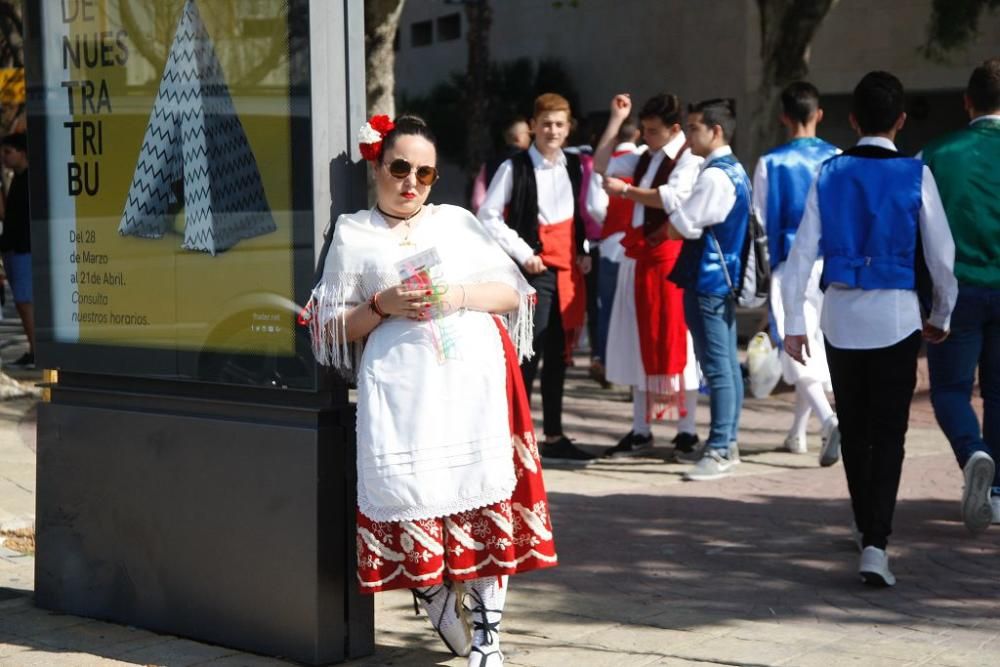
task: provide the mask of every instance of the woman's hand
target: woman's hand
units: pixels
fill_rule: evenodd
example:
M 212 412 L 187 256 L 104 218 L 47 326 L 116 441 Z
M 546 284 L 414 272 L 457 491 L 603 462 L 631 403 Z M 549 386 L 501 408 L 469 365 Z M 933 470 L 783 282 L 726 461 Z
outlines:
M 431 302 L 433 295 L 433 291 L 429 289 L 411 290 L 402 285 L 398 285 L 379 292 L 376 298 L 379 308 L 387 315 L 405 317 L 415 320 L 420 319 L 426 319 L 425 315 L 431 308 Z

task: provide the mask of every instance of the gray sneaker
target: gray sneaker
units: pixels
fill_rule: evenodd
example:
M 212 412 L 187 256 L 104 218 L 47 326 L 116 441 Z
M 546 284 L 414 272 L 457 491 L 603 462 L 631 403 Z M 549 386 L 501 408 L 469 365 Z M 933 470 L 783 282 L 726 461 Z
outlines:
M 708 481 L 724 477 L 731 474 L 732 464 L 728 457 L 713 449 L 706 449 L 705 453 L 701 460 L 691 469 L 684 474 L 684 479 L 690 481 Z
M 699 462 L 704 456 L 706 449 L 706 445 L 703 443 L 699 444 L 696 444 L 692 450 L 687 452 L 675 449 L 674 454 L 674 460 L 679 463 L 688 463 L 693 464 Z
M 994 475 L 995 463 L 989 455 L 981 451 L 975 451 L 966 463 L 963 469 L 965 484 L 962 495 L 961 510 L 962 520 L 969 531 L 974 534 L 978 534 L 986 530 L 992 521 L 991 490 L 991 485 Z

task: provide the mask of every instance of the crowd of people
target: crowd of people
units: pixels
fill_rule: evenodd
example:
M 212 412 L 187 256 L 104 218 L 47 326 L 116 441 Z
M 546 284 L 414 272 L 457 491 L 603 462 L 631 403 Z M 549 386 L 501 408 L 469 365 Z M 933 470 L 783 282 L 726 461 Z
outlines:
M 860 140 L 843 151 L 816 137 L 823 113 L 817 88 L 800 81 L 783 90 L 781 119 L 789 141 L 762 155 L 751 178 L 731 150 L 737 115 L 730 99 L 711 99 L 685 107 L 678 96 L 663 92 L 644 102 L 635 115 L 629 94 L 612 98 L 608 124 L 591 152 L 566 149 L 573 114 L 567 99 L 551 92 L 537 97 L 531 118 L 510 126 L 507 154 L 484 166 L 474 192 L 476 212 L 425 203 L 438 175 L 434 137 L 420 119 L 376 117 L 362 128 L 360 141 L 377 187 L 375 207 L 339 218 L 321 281 L 314 292 L 311 325 L 316 357 L 355 379 L 358 385 L 358 579 L 363 592 L 410 588 L 449 648 L 477 667 L 500 665 L 499 628 L 509 575 L 557 563 L 541 468 L 545 460 L 588 466 L 596 457 L 569 441 L 562 424 L 565 369 L 588 323 L 595 378 L 632 387 L 633 427 L 604 457 L 635 456 L 653 447 L 652 420 L 677 420 L 674 452 L 692 482 L 726 477 L 737 464 L 744 381 L 737 348 L 736 310 L 755 218 L 765 227 L 771 270 L 769 331 L 780 351 L 783 377 L 796 391 L 795 411 L 783 447 L 805 453 L 808 418 L 815 413 L 821 428 L 820 465 L 830 466 L 843 457 L 860 556 L 858 575 L 871 586 L 895 585 L 887 554 L 920 348 L 926 343 L 934 410 L 964 472 L 961 511 L 966 526 L 976 534 L 1000 519 L 1000 178 L 991 163 L 1000 152 L 1000 58 L 975 68 L 963 97 L 971 124 L 930 144 L 917 158 L 900 155 L 893 140 L 906 123 L 903 85 L 892 73 L 871 71 L 854 87 L 850 121 Z M 541 380 L 542 434 L 536 439 L 527 404 L 536 376 Z M 709 393 L 710 423 L 702 442 L 694 418 L 701 384 Z M 981 426 L 970 402 L 977 370 L 985 409 Z

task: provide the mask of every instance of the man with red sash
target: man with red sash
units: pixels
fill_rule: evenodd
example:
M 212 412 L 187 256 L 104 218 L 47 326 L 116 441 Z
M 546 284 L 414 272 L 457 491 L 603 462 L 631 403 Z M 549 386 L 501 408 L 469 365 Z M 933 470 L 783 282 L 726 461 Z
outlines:
M 616 446 L 606 451 L 606 456 L 631 456 L 647 450 L 654 444 L 649 421 L 670 415 L 672 404 L 682 417 L 674 443 L 679 452 L 690 452 L 698 442 L 694 424 L 698 384 L 697 369 L 683 315 L 682 291 L 666 279 L 679 255 L 681 242 L 664 240 L 667 220 L 658 189 L 669 184 L 677 192 L 690 193 L 703 161 L 691 153 L 680 125 L 683 113 L 678 96 L 662 93 L 648 100 L 638 114 L 647 150 L 610 159 L 610 147 L 624 119 L 632 112 L 629 95 L 618 95 L 612 100 L 610 121 L 595 152 L 595 169 L 605 175 L 604 188 L 612 198 L 622 198 L 635 203 L 632 219 L 621 242 L 626 254 L 620 265 L 608 339 L 606 369 L 608 381 L 633 386 L 633 428 Z M 622 179 L 631 176 L 633 185 Z
M 590 258 L 584 250 L 585 230 L 579 207 L 582 173 L 579 157 L 562 151 L 571 126 L 570 106 L 566 98 L 549 92 L 536 98 L 531 126 L 535 138 L 529 149 L 502 163 L 491 181 L 478 216 L 494 239 L 522 268 L 537 293 L 534 321 L 533 357 L 522 364 L 524 383 L 529 396 L 542 357 L 541 383 L 544 439 L 540 446 L 541 455 L 546 460 L 588 464 L 594 457 L 573 445 L 563 433 L 562 422 L 563 389 L 567 364 L 584 323 L 586 304 L 583 275 L 590 270 Z

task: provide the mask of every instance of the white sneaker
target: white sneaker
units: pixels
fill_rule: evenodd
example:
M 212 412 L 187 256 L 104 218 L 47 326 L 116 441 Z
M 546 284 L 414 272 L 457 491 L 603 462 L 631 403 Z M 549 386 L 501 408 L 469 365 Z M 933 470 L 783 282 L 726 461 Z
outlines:
M 783 444 L 784 448 L 789 452 L 797 454 L 803 454 L 807 453 L 807 446 L 806 439 L 798 435 L 792 434 L 786 437 Z
M 969 459 L 963 469 L 963 473 L 965 481 L 961 504 L 961 517 L 968 530 L 974 534 L 979 534 L 986 530 L 994 518 L 990 495 L 995 469 L 995 463 L 989 455 L 981 451 L 976 451 Z
M 864 547 L 860 558 L 859 573 L 863 582 L 869 585 L 879 587 L 890 587 L 895 585 L 896 580 L 889 568 L 889 560 L 885 551 L 873 546 Z
M 822 432 L 822 444 L 819 457 L 819 463 L 821 467 L 828 467 L 833 465 L 840 460 L 841 439 L 839 428 L 839 422 L 836 415 L 831 415 L 823 425 Z
M 990 498 L 992 513 L 992 524 L 1000 524 L 1000 495 L 995 495 Z

